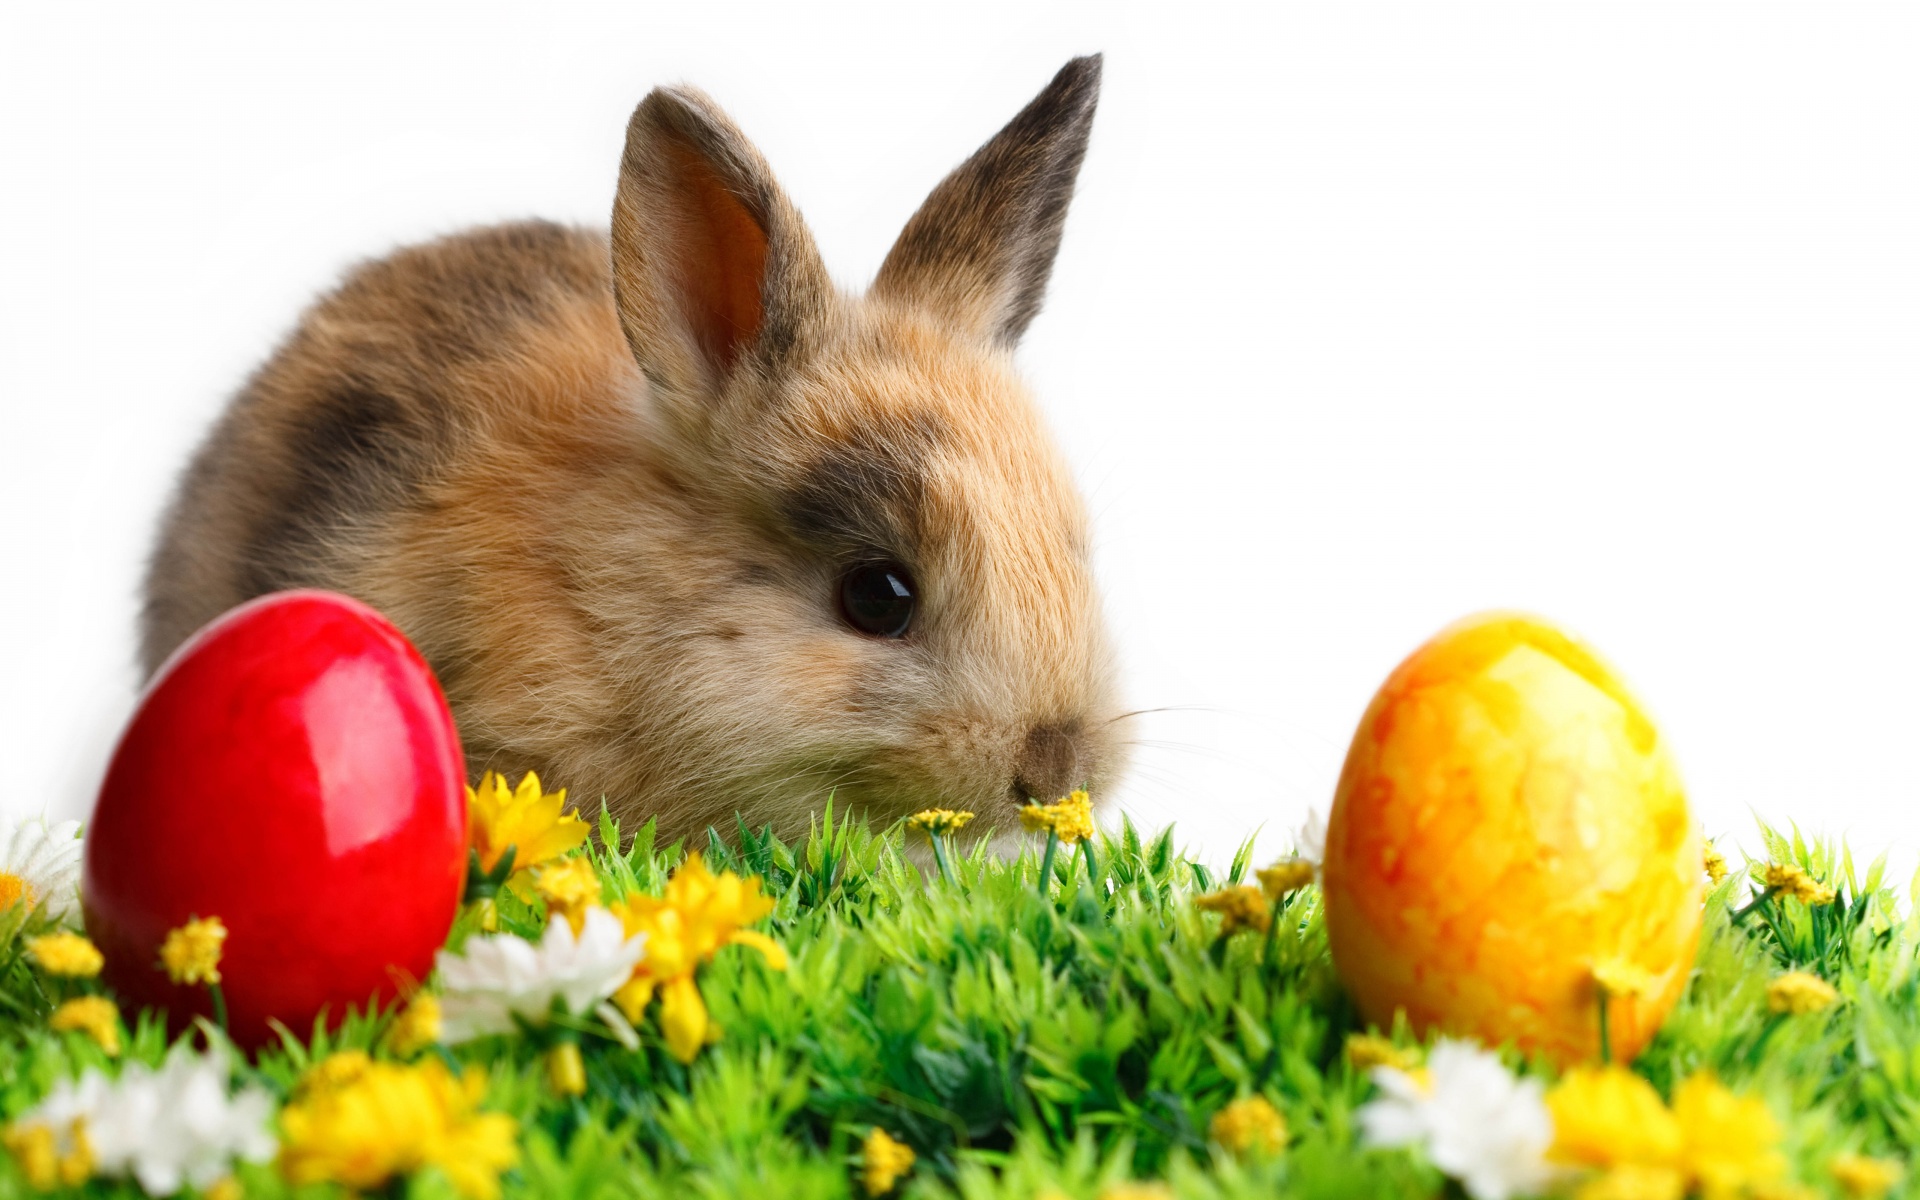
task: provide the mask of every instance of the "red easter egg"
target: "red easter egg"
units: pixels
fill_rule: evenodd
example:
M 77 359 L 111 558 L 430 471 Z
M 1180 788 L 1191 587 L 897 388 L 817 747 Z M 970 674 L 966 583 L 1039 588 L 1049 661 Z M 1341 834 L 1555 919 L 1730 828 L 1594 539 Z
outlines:
M 115 751 L 87 832 L 81 893 L 87 931 L 106 957 L 105 980 L 129 1005 L 165 1008 L 174 1027 L 212 1010 L 206 987 L 174 985 L 158 963 L 167 932 L 194 917 L 219 917 L 228 931 L 219 968 L 233 1037 L 251 1048 L 274 1039 L 270 1018 L 304 1036 L 322 1011 L 335 1020 L 349 1007 L 394 998 L 399 981 L 424 979 L 451 926 L 464 890 L 467 838 L 463 757 L 450 711 L 430 668 L 404 636 L 375 610 L 347 597 L 317 590 L 270 594 L 225 613 L 182 646 L 155 677 Z

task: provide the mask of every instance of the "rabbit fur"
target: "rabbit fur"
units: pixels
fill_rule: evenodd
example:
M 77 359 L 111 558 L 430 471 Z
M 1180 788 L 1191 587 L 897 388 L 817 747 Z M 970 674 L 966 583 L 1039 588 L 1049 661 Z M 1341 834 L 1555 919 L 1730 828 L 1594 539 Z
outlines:
M 678 836 L 741 819 L 792 835 L 827 798 L 884 822 L 928 806 L 969 810 L 1006 829 L 1018 803 L 1111 785 L 1125 762 L 1114 666 L 1092 577 L 1084 505 L 1014 366 L 1012 350 L 1042 301 L 1094 112 L 1101 61 L 1075 59 L 1003 130 L 938 185 L 902 233 L 864 296 L 834 287 L 800 216 L 757 151 L 708 97 L 685 86 L 654 90 L 628 126 L 610 233 L 529 221 L 460 233 L 360 266 L 314 307 L 223 413 L 183 475 L 149 564 L 141 652 L 149 676 L 198 626 L 267 591 L 312 586 L 350 594 L 385 612 L 425 654 L 452 704 L 471 770 L 527 771 Z M 912 624 L 901 638 L 852 629 L 835 597 L 852 563 L 903 563 L 917 590 Z

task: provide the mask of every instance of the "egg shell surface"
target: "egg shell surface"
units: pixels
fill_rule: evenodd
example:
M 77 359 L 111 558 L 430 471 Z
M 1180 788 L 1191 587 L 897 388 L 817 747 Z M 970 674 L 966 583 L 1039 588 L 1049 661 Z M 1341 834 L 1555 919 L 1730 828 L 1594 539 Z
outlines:
M 173 1027 L 212 1010 L 205 986 L 175 986 L 159 966 L 159 948 L 168 932 L 191 918 L 219 917 L 228 931 L 219 968 L 233 1036 L 245 1047 L 273 1040 L 272 1020 L 303 1036 L 322 1012 L 335 1021 L 350 1007 L 392 999 L 403 982 L 425 980 L 452 924 L 464 889 L 467 836 L 463 758 L 451 714 L 429 667 L 405 637 L 378 612 L 348 597 L 314 590 L 270 594 L 232 610 L 196 634 L 159 671 L 116 748 L 87 832 L 81 891 L 87 930 L 106 957 L 105 980 L 125 1002 L 166 1009 Z
M 1544 1055 L 1562 1064 L 1595 1059 L 1600 1051 L 1597 972 L 1617 982 L 1607 1001 L 1612 1054 L 1629 1061 L 1643 1049 L 1687 984 L 1701 932 L 1702 845 L 1672 759 L 1656 726 L 1610 668 L 1589 648 L 1541 619 L 1495 612 L 1469 618 L 1444 630 L 1401 664 L 1373 698 L 1354 737 L 1330 813 L 1324 865 L 1325 914 L 1337 971 L 1368 1021 L 1387 1029 L 1402 1010 L 1418 1031 L 1438 1030 Z

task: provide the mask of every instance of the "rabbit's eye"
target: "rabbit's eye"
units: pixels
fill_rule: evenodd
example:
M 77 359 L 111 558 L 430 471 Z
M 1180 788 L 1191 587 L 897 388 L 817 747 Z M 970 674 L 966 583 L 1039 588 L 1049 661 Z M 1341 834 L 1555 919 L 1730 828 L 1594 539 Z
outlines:
M 876 637 L 897 638 L 904 636 L 912 620 L 916 602 L 912 578 L 900 563 L 883 561 L 858 564 L 850 568 L 842 577 L 839 592 L 840 607 L 844 619 L 857 630 Z

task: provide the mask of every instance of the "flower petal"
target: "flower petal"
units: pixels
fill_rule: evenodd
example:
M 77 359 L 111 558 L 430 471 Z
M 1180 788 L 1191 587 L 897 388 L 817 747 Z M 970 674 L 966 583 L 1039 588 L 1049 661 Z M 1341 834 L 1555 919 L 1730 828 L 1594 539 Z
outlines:
M 691 975 L 670 981 L 662 991 L 661 1023 L 669 1052 L 681 1063 L 691 1063 L 706 1040 L 709 1018 L 706 1006 Z
M 733 933 L 728 940 L 730 944 L 749 946 L 760 951 L 765 958 L 768 966 L 776 970 L 785 970 L 789 963 L 788 954 L 782 945 L 765 934 L 747 930 L 741 930 Z

